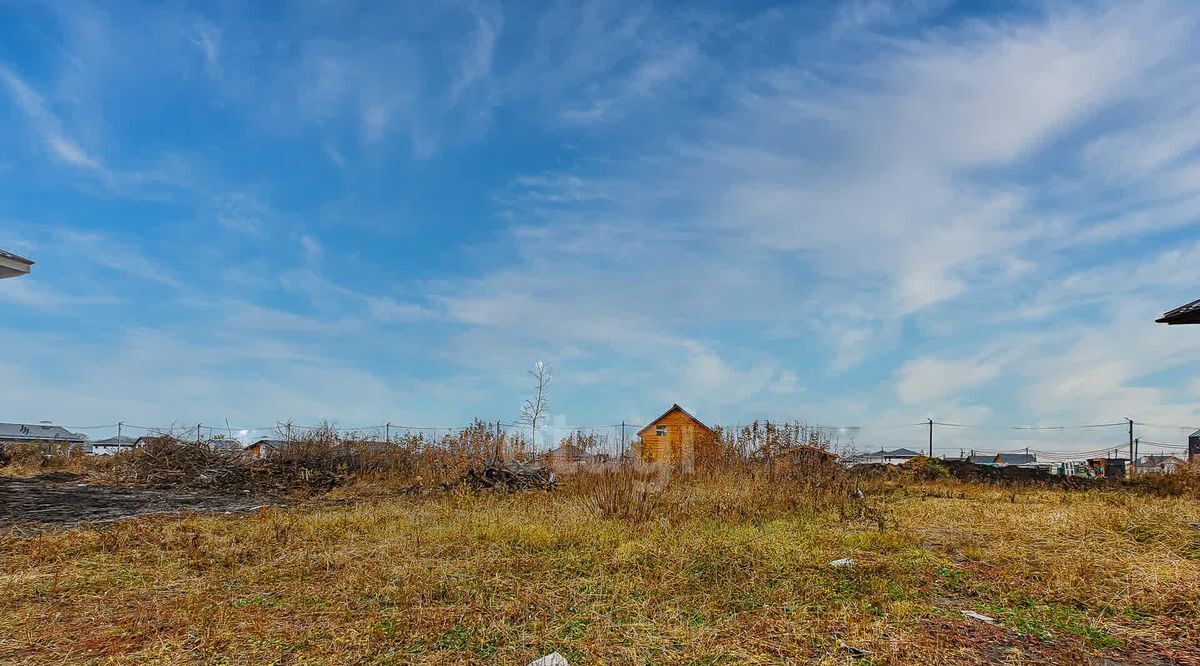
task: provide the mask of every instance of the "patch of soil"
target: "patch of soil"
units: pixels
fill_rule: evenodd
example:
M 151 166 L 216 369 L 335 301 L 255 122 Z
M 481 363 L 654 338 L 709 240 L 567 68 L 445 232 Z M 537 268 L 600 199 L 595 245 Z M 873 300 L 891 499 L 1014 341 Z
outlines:
M 83 477 L 78 474 L 60 471 L 42 473 L 32 477 L 34 480 L 52 483 L 62 483 L 80 481 Z
M 939 654 L 950 659 L 950 663 L 967 665 L 1024 664 L 1037 664 L 1107 666 L 1192 666 L 1200 664 L 1200 655 L 1191 649 L 1176 645 L 1164 645 L 1135 641 L 1123 649 L 1116 649 L 1099 652 L 1092 650 L 1077 637 L 1062 635 L 1046 640 L 1020 635 L 999 624 L 994 625 L 972 619 L 930 618 L 924 624 L 925 631 L 939 648 Z
M 106 523 L 142 515 L 194 512 L 248 512 L 265 505 L 261 499 L 256 497 L 161 489 L 108 487 L 79 483 L 80 476 L 66 473 L 51 473 L 25 479 L 0 476 L 0 526 L 32 525 L 69 527 L 89 523 Z

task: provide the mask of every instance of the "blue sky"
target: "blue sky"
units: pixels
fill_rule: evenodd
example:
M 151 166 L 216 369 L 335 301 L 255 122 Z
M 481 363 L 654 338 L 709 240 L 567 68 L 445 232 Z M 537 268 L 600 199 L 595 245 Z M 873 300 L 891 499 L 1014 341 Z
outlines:
M 921 428 L 878 428 L 933 419 L 993 427 L 939 431 L 938 446 L 1092 448 L 1122 443 L 1122 430 L 1019 432 L 997 426 L 1139 421 L 1170 426 L 1200 425 L 1200 330 L 1153 324 L 1161 311 L 1200 296 L 1200 12 L 1194 2 L 995 3 L 867 0 L 828 7 L 826 3 L 327 3 L 7 3 L 0 6 L 0 246 L 38 261 L 31 276 L 0 282 L 0 419 L 13 421 L 270 424 L 279 420 L 432 425 L 515 418 L 529 387 L 525 370 L 540 358 L 555 367 L 551 401 L 558 425 L 642 422 L 677 401 L 708 421 L 734 423 L 762 417 L 859 426 L 863 446 L 920 443 Z M 1179 442 L 1180 428 L 1144 427 L 1142 437 Z

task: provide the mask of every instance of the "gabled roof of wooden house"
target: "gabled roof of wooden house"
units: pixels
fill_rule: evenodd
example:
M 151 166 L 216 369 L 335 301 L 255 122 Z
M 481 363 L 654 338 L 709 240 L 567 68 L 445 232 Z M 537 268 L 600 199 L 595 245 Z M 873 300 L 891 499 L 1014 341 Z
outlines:
M 667 410 L 661 415 L 653 420 L 647 425 L 635 433 L 640 436 L 645 432 L 649 430 L 659 422 L 674 412 L 679 412 L 683 414 L 710 433 L 714 432 L 711 428 L 677 404 L 673 404 L 672 407 Z

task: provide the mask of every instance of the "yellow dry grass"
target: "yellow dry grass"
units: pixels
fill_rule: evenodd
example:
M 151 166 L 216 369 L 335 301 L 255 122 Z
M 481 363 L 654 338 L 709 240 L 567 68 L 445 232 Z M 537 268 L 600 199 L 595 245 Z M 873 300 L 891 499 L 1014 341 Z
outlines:
M 453 493 L 383 499 L 337 507 L 309 505 L 239 516 L 138 519 L 98 529 L 88 528 L 0 539 L 0 661 L 8 663 L 360 664 L 522 664 L 556 649 L 576 664 L 861 664 L 1084 663 L 1197 663 L 1200 658 L 1200 529 L 1200 501 L 1116 492 L 1016 490 L 942 482 L 883 488 L 859 504 L 806 498 L 760 480 L 718 477 L 670 482 L 649 517 L 605 517 L 586 482 L 558 493 L 505 495 Z M 962 617 L 960 610 L 976 610 L 1000 619 L 996 627 Z M 855 559 L 848 569 L 827 564 L 842 556 Z

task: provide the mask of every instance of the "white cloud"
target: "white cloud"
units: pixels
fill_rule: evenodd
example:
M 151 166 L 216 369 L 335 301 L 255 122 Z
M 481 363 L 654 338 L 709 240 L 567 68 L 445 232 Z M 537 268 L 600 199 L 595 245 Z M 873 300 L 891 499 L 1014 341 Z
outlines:
M 326 141 L 322 143 L 322 150 L 330 160 L 340 169 L 345 169 L 347 164 L 345 157 L 336 144 L 330 141 Z
M 364 139 L 367 143 L 376 143 L 384 138 L 391 115 L 391 111 L 388 104 L 381 102 L 374 102 L 365 105 L 362 111 L 362 124 Z
M 654 99 L 662 93 L 662 88 L 683 82 L 686 75 L 695 72 L 701 59 L 694 46 L 684 43 L 644 56 L 627 74 L 616 77 L 602 86 L 602 90 L 591 94 L 573 105 L 569 105 L 560 112 L 559 118 L 567 124 L 590 125 L 613 120 L 638 105 Z
M 304 252 L 306 258 L 310 263 L 319 261 L 323 255 L 324 250 L 320 242 L 310 235 L 301 235 L 299 239 L 300 244 Z
M 1186 379 L 1177 380 L 1177 386 L 1166 380 L 1148 381 L 1152 376 L 1184 364 L 1200 361 L 1200 338 L 1183 328 L 1152 324 L 1159 311 L 1152 305 L 1122 304 L 1110 315 L 1093 324 L 1078 324 L 1071 327 L 1068 344 L 1042 348 L 1023 359 L 1022 367 L 1028 383 L 1021 395 L 1023 406 L 1032 412 L 1053 416 L 1069 415 L 1086 422 L 1107 422 L 1129 417 L 1145 422 L 1176 424 L 1200 423 L 1200 409 L 1185 396 Z
M 93 295 L 68 293 L 32 278 L 23 278 L 16 280 L 9 280 L 14 284 L 4 284 L 0 290 L 0 300 L 18 306 L 51 312 L 62 312 L 69 308 L 92 305 L 110 305 L 118 302 L 118 298 L 107 295 Z
M 144 253 L 134 242 L 112 239 L 97 233 L 79 231 L 68 229 L 56 229 L 52 234 L 56 244 L 56 252 L 69 262 L 82 262 L 96 265 L 140 279 L 154 282 L 171 287 L 181 287 L 181 281 L 168 269 Z
M 871 315 L 830 325 L 834 370 L 845 370 L 879 352 L 878 342 L 894 342 L 894 321 L 971 293 L 980 282 L 1026 276 L 1031 265 L 1018 252 L 1060 231 L 1029 211 L 1035 190 L 1027 183 L 973 178 L 973 169 L 1008 165 L 1026 159 L 1099 106 L 1128 93 L 1135 78 L 1178 46 L 1177 30 L 1156 14 L 1125 11 L 1050 14 L 1044 21 L 989 27 L 972 24 L 895 43 L 870 63 L 850 69 L 848 84 L 813 79 L 811 62 L 780 63 L 766 71 L 745 73 L 721 113 L 648 156 L 644 152 L 605 170 L 622 174 L 622 180 L 544 173 L 518 179 L 519 195 L 502 197 L 520 253 L 516 265 L 464 284 L 445 298 L 448 312 L 466 324 L 502 327 L 533 319 L 547 321 L 546 334 L 590 338 L 578 329 L 609 330 L 591 310 L 619 311 L 623 294 L 637 293 L 640 309 L 624 316 L 621 336 L 639 340 L 653 330 L 666 338 L 686 339 L 692 322 L 711 316 L 737 321 L 798 323 L 856 309 Z M 787 312 L 799 295 L 807 307 L 803 315 Z M 687 295 L 669 293 L 684 274 Z M 590 323 L 558 332 L 558 321 Z M 1153 49 L 1134 48 L 1143 38 L 1156 42 Z
M 712 320 L 741 328 L 768 328 L 798 342 L 815 330 L 831 350 L 825 370 L 838 374 L 900 348 L 907 322 L 919 322 L 924 334 L 952 340 L 956 351 L 901 360 L 894 392 L 903 405 L 928 407 L 963 420 L 991 418 L 996 410 L 973 402 L 975 391 L 992 381 L 1019 393 L 1027 365 L 1079 331 L 1033 340 L 1019 329 L 971 330 L 971 320 L 1014 322 L 1013 314 L 1032 307 L 1058 308 L 1113 294 L 1106 281 L 1075 296 L 1054 267 L 1096 220 L 1043 209 L 1044 200 L 1071 186 L 1069 171 L 1052 183 L 1012 173 L 1057 167 L 1036 163 L 1060 142 L 1076 142 L 1103 114 L 1144 93 L 1143 84 L 1178 74 L 1173 64 L 1187 48 L 1192 21 L 1174 21 L 1167 4 L 1123 4 L 1094 11 L 1051 7 L 1045 15 L 996 24 L 970 22 L 883 43 L 879 59 L 849 66 L 841 62 L 777 62 L 769 70 L 744 73 L 718 114 L 679 127 L 670 144 L 645 143 L 625 161 L 607 162 L 593 173 L 540 173 L 515 179 L 513 191 L 497 197 L 511 220 L 516 262 L 454 287 L 440 297 L 451 317 L 469 327 L 486 327 L 493 346 L 516 345 L 503 332 L 528 324 L 527 336 L 546 344 L 607 345 L 651 364 L 659 375 L 705 391 L 724 384 L 730 404 L 743 404 L 776 381 L 753 364 L 736 369 L 714 347 L 695 350 L 681 363 L 654 359 L 651 351 L 686 345 Z M 1182 259 L 1129 275 L 1124 265 L 1111 270 L 1111 282 L 1144 283 L 1155 270 L 1187 280 Z M 603 95 L 596 107 L 574 107 L 594 121 L 607 114 Z M 1105 376 L 1119 382 L 1137 381 L 1116 367 Z M 1030 401 L 1026 413 L 1055 415 Z M 824 67 L 837 70 L 837 79 L 813 75 Z
M 427 308 L 416 304 L 399 301 L 388 297 L 368 297 L 366 301 L 370 315 L 377 320 L 386 321 L 411 321 L 431 316 L 431 311 Z
M 199 50 L 210 72 L 215 73 L 219 71 L 222 33 L 218 27 L 207 21 L 199 20 L 195 24 L 192 42 Z
M 460 102 L 468 89 L 485 80 L 492 74 L 493 59 L 497 41 L 504 20 L 497 7 L 488 11 L 479 6 L 470 8 L 475 30 L 465 50 L 457 52 L 456 72 L 448 86 L 444 103 L 447 107 L 452 108 Z
M 950 0 L 849 0 L 840 4 L 831 31 L 838 38 L 863 32 L 908 25 L 929 15 L 937 13 L 950 4 Z
M 62 161 L 73 166 L 94 170 L 102 168 L 98 161 L 86 153 L 82 148 L 72 141 L 60 135 L 52 134 L 46 137 L 47 144 L 55 155 Z
M 902 402 L 912 405 L 921 405 L 957 394 L 967 389 L 974 388 L 996 377 L 1000 371 L 1000 366 L 994 362 L 983 362 L 975 360 L 945 360 L 936 358 L 924 357 L 906 362 L 900 369 L 897 376 L 897 394 Z
M 1192 134 L 1199 108 L 1193 14 L 1176 2 L 1037 5 L 1018 13 L 916 24 L 945 3 L 861 1 L 824 12 L 780 7 L 758 16 L 566 2 L 529 17 L 483 4 L 442 8 L 427 17 L 402 8 L 376 13 L 370 30 L 335 29 L 347 8 L 323 3 L 299 6 L 277 21 L 210 23 L 186 13 L 152 22 L 154 37 L 135 41 L 136 23 L 96 12 L 75 25 L 60 81 L 33 86 L 2 68 L 3 86 L 31 127 L 38 147 L 56 162 L 121 183 L 143 182 L 106 166 L 124 156 L 115 149 L 100 158 L 113 97 L 152 87 L 141 75 L 148 52 L 176 58 L 155 71 L 251 126 L 252 135 L 327 158 L 346 173 L 277 206 L 291 212 L 318 199 L 324 226 L 304 217 L 288 233 L 251 172 L 263 166 L 238 163 L 236 186 L 204 187 L 180 157 L 172 180 L 232 235 L 206 225 L 214 256 L 231 257 L 215 282 L 240 292 L 207 305 L 200 290 L 188 302 L 222 324 L 209 340 L 163 341 L 172 331 L 158 330 L 138 343 L 250 365 L 220 335 L 247 336 L 262 354 L 314 364 L 345 345 L 306 345 L 341 330 L 356 352 L 384 342 L 411 345 L 455 376 L 440 385 L 474 396 L 522 369 L 520 359 L 555 358 L 579 386 L 617 386 L 629 409 L 649 411 L 639 402 L 680 400 L 714 413 L 912 421 L 922 411 L 965 422 L 995 418 L 1091 420 L 1130 410 L 1166 419 L 1193 418 L 1177 372 L 1200 355 L 1175 329 L 1142 336 L 1157 309 L 1180 303 L 1199 278 L 1194 243 L 1164 250 L 1200 220 L 1200 161 Z M 399 275 L 344 251 L 354 243 L 343 206 L 393 210 L 408 203 L 408 192 L 381 194 L 400 161 L 477 141 L 500 122 L 507 140 L 534 131 L 525 175 L 497 171 L 489 182 L 509 183 L 492 200 L 506 228 L 473 227 L 459 263 L 439 274 Z M 193 265 L 130 240 L 79 232 L 58 237 L 54 249 L 142 280 L 177 287 Z M 26 282 L 7 297 L 28 304 L 73 304 L 70 284 Z M 257 387 L 284 396 L 249 398 L 262 409 L 325 409 L 271 380 Z M 390 382 L 334 358 L 336 374 L 394 396 Z M 279 263 L 254 261 L 265 237 L 286 239 Z M 180 393 L 215 389 L 214 374 L 200 372 L 183 380 Z M 403 233 L 431 234 L 416 215 L 403 215 Z M 298 229 L 346 234 L 327 247 Z M 271 366 L 262 370 L 293 381 L 317 375 Z M 127 353 L 125 371 L 150 372 Z M 474 200 L 476 180 L 458 184 Z
M 26 116 L 31 126 L 45 146 L 56 159 L 71 166 L 98 173 L 107 176 L 107 172 L 99 160 L 86 152 L 78 143 L 67 137 L 63 130 L 61 121 L 50 109 L 43 96 L 32 88 L 9 68 L 0 63 L 0 80 L 7 86 L 14 101 Z
M 264 235 L 265 220 L 270 214 L 269 208 L 257 197 L 247 193 L 242 192 L 219 196 L 216 202 L 216 222 L 227 229 L 252 236 L 260 237 Z
M 315 358 L 295 346 L 281 345 L 272 337 L 253 336 L 244 331 L 225 337 L 211 336 L 211 330 L 188 336 L 159 330 L 131 327 L 120 329 L 116 339 L 64 348 L 53 339 L 20 342 L 30 358 L 57 358 L 71 370 L 69 383 L 11 359 L 0 360 L 0 368 L 12 381 L 0 388 L 0 400 L 11 414 L 43 415 L 50 406 L 70 404 L 51 416 L 59 421 L 65 413 L 74 419 L 106 424 L 119 420 L 158 427 L 180 422 L 224 425 L 226 418 L 236 427 L 257 426 L 291 417 L 308 421 L 328 416 L 342 419 L 343 426 L 377 424 L 382 419 L 414 419 L 417 415 L 401 411 L 406 393 L 375 374 L 329 358 Z M 0 328 L 0 344 L 11 349 L 18 335 Z M 258 369 L 245 375 L 247 368 Z

